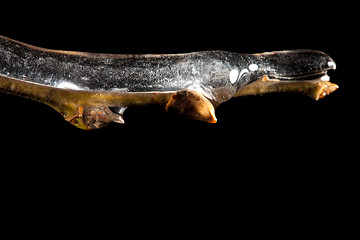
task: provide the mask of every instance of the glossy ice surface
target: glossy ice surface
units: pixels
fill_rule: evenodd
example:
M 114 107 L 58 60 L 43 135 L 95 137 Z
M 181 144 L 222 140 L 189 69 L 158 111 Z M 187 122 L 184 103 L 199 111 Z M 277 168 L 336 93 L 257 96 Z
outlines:
M 320 51 L 306 50 L 285 51 L 260 54 L 241 54 L 222 51 L 210 51 L 181 54 L 150 55 L 122 55 L 73 52 L 48 50 L 28 45 L 0 36 L 0 75 L 8 76 L 17 79 L 54 87 L 78 90 L 131 92 L 163 92 L 185 90 L 196 90 L 208 98 L 220 103 L 229 99 L 236 93 L 238 89 L 258 79 L 264 75 L 280 79 L 297 79 L 302 76 L 307 77 L 311 75 L 326 74 L 327 70 L 335 68 L 335 63 L 330 57 Z

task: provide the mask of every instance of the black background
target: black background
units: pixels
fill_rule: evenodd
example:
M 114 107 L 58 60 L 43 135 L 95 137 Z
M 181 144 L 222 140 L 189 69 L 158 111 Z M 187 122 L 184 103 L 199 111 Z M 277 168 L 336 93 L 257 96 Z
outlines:
M 68 124 L 55 110 L 36 102 L 0 93 L 1 114 L 2 162 L 5 173 L 5 185 L 12 184 L 9 191 L 16 196 L 14 202 L 45 194 L 50 205 L 61 199 L 59 208 L 64 210 L 68 206 L 75 206 L 86 213 L 87 204 L 98 206 L 93 199 L 102 199 L 111 205 L 108 210 L 115 211 L 116 202 L 125 200 L 124 209 L 134 204 L 133 210 L 156 215 L 153 209 L 168 209 L 175 215 L 181 215 L 193 208 L 201 215 L 231 213 L 241 218 L 239 211 L 245 214 L 251 228 L 259 226 L 263 229 L 276 217 L 280 217 L 279 225 L 284 226 L 294 234 L 306 234 L 321 222 L 326 224 L 319 229 L 329 232 L 336 215 L 342 212 L 336 208 L 340 196 L 347 196 L 346 185 L 354 178 L 348 172 L 346 149 L 341 146 L 349 138 L 344 134 L 350 130 L 345 102 L 349 79 L 344 78 L 347 68 L 343 39 L 346 33 L 342 7 L 318 5 L 306 2 L 283 4 L 249 2 L 245 3 L 209 2 L 198 5 L 194 2 L 150 4 L 138 3 L 127 5 L 98 3 L 76 6 L 71 3 L 48 6 L 7 6 L 0 28 L 1 35 L 37 46 L 52 49 L 107 53 L 179 53 L 206 50 L 221 50 L 248 53 L 294 49 L 316 49 L 328 53 L 337 63 L 337 70 L 329 72 L 332 81 L 340 86 L 338 90 L 318 102 L 304 96 L 284 93 L 244 97 L 233 99 L 221 105 L 216 111 L 218 123 L 212 124 L 188 120 L 164 113 L 159 109 L 148 107 L 125 110 L 125 125 L 113 125 L 97 131 L 83 131 Z M 256 216 L 266 221 L 261 225 Z M 290 224 L 300 218 L 306 220 Z

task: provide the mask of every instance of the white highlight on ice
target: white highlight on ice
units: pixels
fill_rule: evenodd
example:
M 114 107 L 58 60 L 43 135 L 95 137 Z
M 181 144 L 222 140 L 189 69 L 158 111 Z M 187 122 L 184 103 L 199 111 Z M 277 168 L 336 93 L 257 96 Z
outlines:
M 255 71 L 259 69 L 257 68 L 259 68 L 257 64 L 250 64 L 249 67 L 250 72 L 251 71 Z
M 329 61 L 328 64 L 329 67 L 333 67 L 333 69 L 336 69 L 336 65 L 335 62 L 331 61 Z
M 233 85 L 237 80 L 239 75 L 239 71 L 236 69 L 232 69 L 229 74 L 230 81 Z
M 327 75 L 325 75 L 320 78 L 322 81 L 329 81 L 330 79 L 331 78 Z
M 55 86 L 58 88 L 67 89 L 78 90 L 82 90 L 81 88 L 73 83 L 66 81 L 62 81 L 60 82 Z
M 248 69 L 244 69 L 240 72 L 239 77 L 240 78 L 245 74 L 249 72 L 249 70 Z

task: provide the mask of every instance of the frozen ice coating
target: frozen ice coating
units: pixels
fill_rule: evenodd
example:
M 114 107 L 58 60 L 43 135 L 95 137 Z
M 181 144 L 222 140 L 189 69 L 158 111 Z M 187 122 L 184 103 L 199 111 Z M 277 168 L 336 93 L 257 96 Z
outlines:
M 327 70 L 335 67 L 335 63 L 326 55 L 320 52 L 307 50 L 280 52 L 273 54 L 257 55 L 232 53 L 221 51 L 208 51 L 184 54 L 162 55 L 116 55 L 68 52 L 47 50 L 32 47 L 28 45 L 2 37 L 0 41 L 0 74 L 19 79 L 60 88 L 78 90 L 113 91 L 117 89 L 128 92 L 156 92 L 175 91 L 187 89 L 198 91 L 210 99 L 219 102 L 230 99 L 240 87 L 258 79 L 261 75 L 268 74 L 276 77 L 285 78 L 319 70 L 316 64 L 310 65 L 311 61 L 316 60 L 314 55 L 322 57 L 328 66 Z M 293 58 L 297 60 L 297 65 L 293 65 Z
M 118 89 L 129 92 L 176 91 L 182 89 L 198 90 L 210 98 L 216 97 L 216 89 L 220 87 L 235 87 L 227 81 L 231 70 L 238 67 L 237 62 L 226 60 L 237 56 L 230 53 L 215 51 L 174 55 L 170 57 L 161 55 L 124 55 L 90 54 L 85 53 L 75 54 L 58 51 L 45 51 L 41 49 L 34 49 L 26 45 L 4 38 L 0 38 L 0 61 L 1 69 L 0 74 L 6 74 L 11 77 L 60 88 L 79 90 L 114 91 Z M 231 92 L 236 93 L 236 87 Z
M 99 108 L 95 111 L 91 111 L 81 105 L 75 112 L 89 125 L 100 126 L 99 121 L 104 118 L 123 123 L 122 113 L 129 106 L 147 102 L 166 103 L 166 110 L 180 112 L 196 119 L 212 122 L 216 121 L 213 108 L 239 94 L 239 91 L 248 86 L 255 86 L 254 83 L 263 79 L 275 79 L 283 81 L 312 81 L 318 78 L 322 81 L 330 81 L 326 71 L 336 68 L 335 62 L 326 54 L 315 50 L 300 50 L 271 52 L 259 54 L 242 54 L 223 51 L 208 51 L 178 54 L 168 54 L 156 55 L 146 54 L 138 55 L 104 54 L 50 50 L 32 46 L 4 37 L 0 36 L 0 83 L 3 91 L 12 91 L 16 90 L 15 94 L 43 101 L 43 98 L 50 98 L 45 93 L 62 92 L 66 94 L 77 94 L 82 96 L 81 104 Z M 36 94 L 28 91 L 33 88 L 35 93 L 39 89 L 45 91 L 42 95 L 32 96 Z M 193 114 L 188 113 L 190 109 L 202 112 Z M 48 100 L 51 107 L 55 100 Z M 77 118 L 68 117 L 70 122 Z M 105 116 L 99 115 L 101 111 Z M 122 100 L 114 100 L 115 97 Z

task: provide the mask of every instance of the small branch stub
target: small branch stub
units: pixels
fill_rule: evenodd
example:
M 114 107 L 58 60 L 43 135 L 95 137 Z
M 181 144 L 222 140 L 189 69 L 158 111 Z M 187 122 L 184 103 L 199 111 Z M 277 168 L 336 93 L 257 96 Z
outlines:
M 179 91 L 174 94 L 166 105 L 166 111 L 170 112 L 174 112 L 183 115 L 188 118 L 192 119 L 199 120 L 211 123 L 216 123 L 217 121 L 215 114 L 215 109 L 211 102 L 207 99 L 201 94 L 195 91 L 189 90 Z
M 117 123 L 124 124 L 124 120 L 122 116 L 113 112 L 107 107 L 85 107 L 84 109 L 83 116 L 83 120 L 88 129 L 98 129 L 106 126 L 113 122 Z

